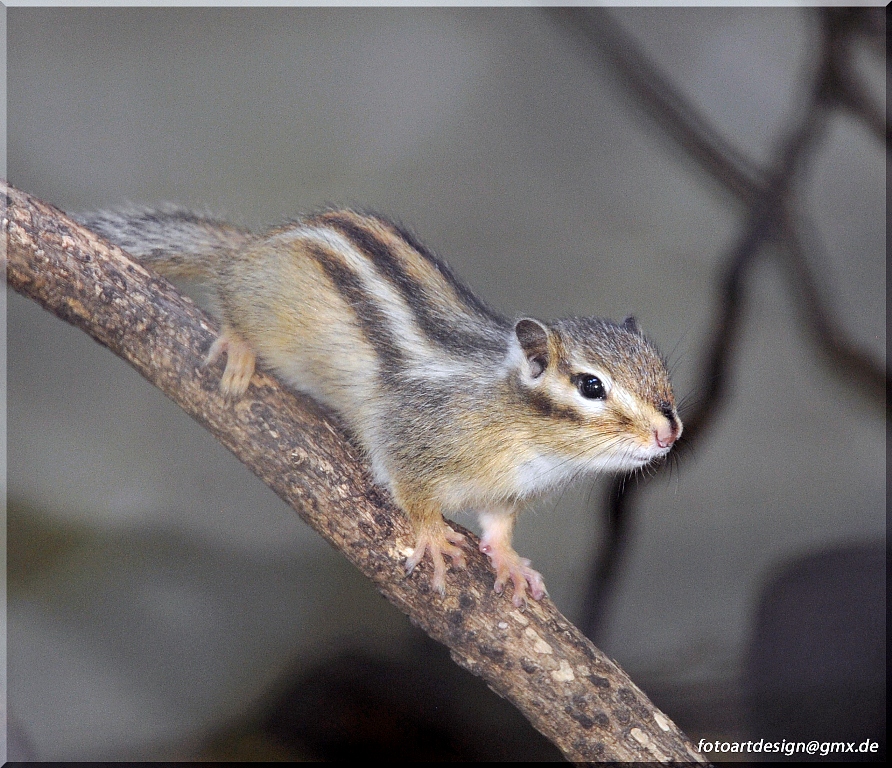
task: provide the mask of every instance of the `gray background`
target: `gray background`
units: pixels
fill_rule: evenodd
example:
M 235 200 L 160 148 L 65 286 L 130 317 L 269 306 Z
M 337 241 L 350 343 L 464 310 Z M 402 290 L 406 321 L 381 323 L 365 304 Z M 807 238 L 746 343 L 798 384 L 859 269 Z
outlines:
M 179 202 L 259 227 L 332 203 L 375 209 L 406 222 L 485 298 L 504 312 L 540 316 L 633 314 L 671 360 L 677 395 L 689 402 L 714 303 L 719 264 L 740 230 L 742 209 L 684 157 L 619 86 L 612 73 L 536 9 L 9 10 L 9 180 L 69 212 L 132 203 Z M 407 622 L 230 454 L 111 353 L 15 294 L 8 297 L 10 574 L 9 603 L 9 707 L 35 755 L 48 760 L 127 759 L 192 754 L 208 732 L 254 708 L 285 670 L 324 661 L 346 646 L 398 658 L 417 642 Z M 783 563 L 825 547 L 879 541 L 884 537 L 884 428 L 882 412 L 819 359 L 794 310 L 782 271 L 763 258 L 754 276 L 730 403 L 709 436 L 672 476 L 646 489 L 603 645 L 645 689 L 664 691 L 664 708 L 694 698 L 706 708 L 736 690 L 760 590 Z M 764 162 L 799 106 L 798 92 L 812 65 L 816 19 L 804 9 L 616 9 L 614 14 L 733 145 Z M 882 360 L 885 351 L 884 148 L 857 121 L 838 113 L 809 170 L 800 198 L 825 245 L 816 265 L 845 332 Z M 592 506 L 603 493 L 587 486 L 566 490 L 520 520 L 516 547 L 542 571 L 554 602 L 573 619 L 602 530 Z M 883 63 L 865 52 L 862 74 L 882 99 Z

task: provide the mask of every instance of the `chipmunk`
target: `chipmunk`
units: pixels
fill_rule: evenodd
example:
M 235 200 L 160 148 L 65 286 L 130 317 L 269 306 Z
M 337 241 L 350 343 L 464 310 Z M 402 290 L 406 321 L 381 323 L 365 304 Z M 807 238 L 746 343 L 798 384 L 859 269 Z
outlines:
M 585 473 L 634 471 L 666 456 L 682 432 L 666 365 L 631 317 L 620 323 L 598 318 L 570 318 L 546 322 L 527 317 L 509 321 L 489 308 L 405 228 L 382 217 L 345 210 L 328 210 L 257 236 L 244 229 L 173 207 L 83 215 L 81 222 L 168 277 L 206 278 L 215 290 L 223 328 L 208 354 L 208 362 L 228 356 L 219 388 L 231 399 L 246 394 L 257 359 L 288 384 L 338 411 L 368 456 L 375 481 L 388 489 L 415 529 L 415 545 L 405 564 L 408 574 L 429 554 L 433 567 L 432 587 L 444 594 L 448 556 L 454 568 L 464 566 L 465 537 L 446 524 L 443 515 L 476 509 L 483 530 L 479 548 L 492 560 L 497 594 L 511 581 L 515 606 L 546 595 L 542 577 L 510 545 L 517 512 L 524 503 Z

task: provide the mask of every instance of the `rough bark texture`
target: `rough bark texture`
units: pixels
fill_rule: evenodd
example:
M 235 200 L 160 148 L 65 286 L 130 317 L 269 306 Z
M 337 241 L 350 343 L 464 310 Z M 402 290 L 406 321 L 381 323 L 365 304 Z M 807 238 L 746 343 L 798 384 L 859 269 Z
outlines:
M 215 337 L 216 325 L 166 281 L 54 209 L 2 183 L 9 285 L 61 318 L 77 326 L 124 359 L 210 431 L 326 539 L 372 580 L 384 595 L 432 637 L 448 646 L 456 663 L 485 679 L 494 692 L 508 699 L 573 762 L 629 761 L 704 762 L 685 735 L 605 656 L 546 599 L 522 612 L 492 590 L 494 576 L 483 554 L 469 550 L 467 570 L 449 573 L 445 597 L 429 590 L 430 564 L 425 562 L 408 578 L 402 564 L 413 543 L 409 524 L 384 491 L 372 485 L 359 451 L 348 440 L 335 418 L 307 399 L 283 389 L 272 376 L 256 374 L 245 397 L 232 404 L 217 392 L 222 365 L 202 367 L 203 356 Z

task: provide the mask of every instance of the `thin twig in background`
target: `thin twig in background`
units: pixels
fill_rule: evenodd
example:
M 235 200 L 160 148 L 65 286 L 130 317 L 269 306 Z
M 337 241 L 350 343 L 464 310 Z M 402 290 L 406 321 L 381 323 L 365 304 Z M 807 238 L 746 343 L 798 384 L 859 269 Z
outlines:
M 759 167 L 728 144 L 722 137 L 657 67 L 644 55 L 635 41 L 611 16 L 605 9 L 587 8 L 565 8 L 546 11 L 568 28 L 582 41 L 608 61 L 624 84 L 648 112 L 681 147 L 693 159 L 732 192 L 747 202 L 757 193 L 763 181 Z
M 832 45 L 827 57 L 828 72 L 826 86 L 827 96 L 866 125 L 876 137 L 888 147 L 892 146 L 892 133 L 889 129 L 888 116 L 877 101 L 873 100 L 858 76 L 854 61 L 854 47 L 863 38 L 870 42 L 886 36 L 872 25 L 872 12 L 882 13 L 882 9 L 826 8 L 822 11 L 824 24 L 835 29 Z M 877 55 L 884 55 L 884 51 L 877 51 Z M 878 13 L 876 19 L 883 20 Z
M 838 321 L 831 314 L 823 297 L 826 293 L 819 283 L 817 275 L 811 267 L 807 254 L 820 252 L 821 246 L 812 226 L 806 226 L 802 215 L 786 214 L 783 221 L 784 264 L 789 274 L 789 281 L 808 330 L 819 352 L 825 356 L 829 367 L 838 375 L 844 376 L 853 387 L 860 390 L 874 405 L 885 407 L 887 420 L 892 414 L 886 394 L 892 382 L 892 371 L 888 366 L 884 369 L 872 354 L 860 348 L 845 336 Z
M 701 440 L 720 412 L 729 392 L 729 377 L 746 300 L 745 281 L 757 257 L 769 243 L 778 246 L 771 251 L 786 263 L 791 279 L 791 290 L 799 295 L 804 317 L 821 351 L 848 377 L 854 377 L 875 403 L 883 403 L 890 373 L 837 330 L 843 326 L 834 320 L 806 256 L 801 225 L 794 211 L 795 188 L 834 107 L 844 107 L 863 120 L 882 141 L 889 143 L 888 129 L 854 73 L 850 58 L 857 35 L 870 35 L 872 17 L 865 16 L 865 9 L 826 9 L 819 14 L 819 54 L 801 115 L 793 129 L 780 139 L 774 162 L 766 169 L 733 148 L 668 80 L 606 10 L 571 8 L 549 12 L 607 60 L 632 94 L 688 155 L 748 207 L 747 221 L 736 245 L 728 253 L 719 279 L 712 332 L 701 362 L 696 406 L 683 414 L 685 429 L 682 440 L 688 447 Z M 592 570 L 579 621 L 589 636 L 595 638 L 603 631 L 604 619 L 630 535 L 635 498 L 647 484 L 618 477 L 607 490 L 604 541 Z M 817 237 L 811 237 L 810 249 L 817 250 Z

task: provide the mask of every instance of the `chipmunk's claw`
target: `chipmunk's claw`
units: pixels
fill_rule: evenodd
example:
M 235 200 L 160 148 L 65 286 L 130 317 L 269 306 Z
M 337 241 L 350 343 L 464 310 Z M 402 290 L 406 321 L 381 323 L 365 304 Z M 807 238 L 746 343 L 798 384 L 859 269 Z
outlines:
M 464 535 L 453 530 L 443 521 L 437 530 L 426 530 L 418 534 L 413 552 L 407 559 L 405 565 L 407 575 L 411 573 L 424 557 L 426 552 L 430 553 L 434 569 L 434 574 L 431 580 L 431 587 L 442 595 L 445 595 L 446 565 L 444 554 L 451 559 L 454 568 L 463 568 L 466 564 L 465 556 L 462 548 L 468 546 Z
M 512 602 L 517 608 L 524 610 L 527 604 L 526 600 L 527 594 L 538 602 L 547 594 L 541 574 L 530 567 L 530 560 L 521 557 L 509 546 L 499 546 L 495 543 L 484 538 L 480 545 L 480 550 L 489 557 L 496 572 L 494 591 L 498 594 L 502 594 L 506 584 L 510 581 L 513 586 Z

